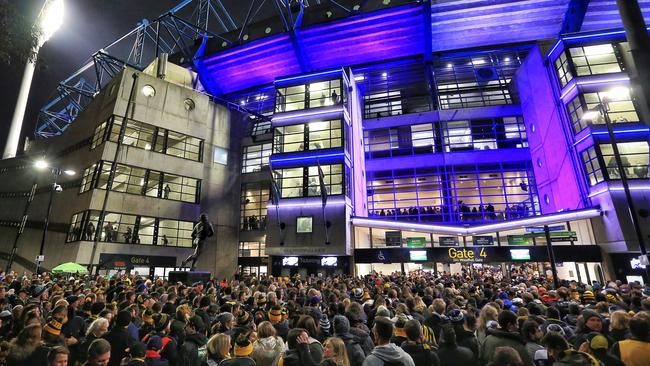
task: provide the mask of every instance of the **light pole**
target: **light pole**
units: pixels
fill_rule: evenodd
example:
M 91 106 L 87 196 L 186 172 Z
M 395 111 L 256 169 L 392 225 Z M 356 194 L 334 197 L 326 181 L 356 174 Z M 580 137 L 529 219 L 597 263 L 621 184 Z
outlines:
M 582 119 L 590 122 L 602 115 L 605 123 L 615 160 L 616 166 L 620 176 L 628 208 L 628 212 L 634 228 L 642 256 L 648 258 L 643 235 L 634 202 L 632 198 L 625 169 L 623 165 L 618 147 L 613 130 L 611 120 L 609 114 L 609 102 L 619 94 L 620 90 L 612 90 L 604 94 L 600 103 L 583 115 Z M 647 280 L 650 281 L 650 265 L 646 265 L 646 270 Z
M 20 140 L 20 134 L 30 89 L 35 69 L 36 60 L 37 56 L 31 61 L 27 61 L 23 75 L 17 101 L 9 131 L 8 138 L 4 150 L 2 159 L 15 158 Z M 40 31 L 39 40 L 35 50 L 36 56 L 42 45 L 50 39 L 63 23 L 64 4 L 64 0 L 46 0 L 39 14 L 35 25 Z
M 48 204 L 43 229 L 39 252 L 39 254 L 36 260 L 36 265 L 35 274 L 38 274 L 39 269 L 42 262 L 45 244 L 49 223 L 49 219 L 51 214 L 54 192 L 58 192 L 62 191 L 61 186 L 57 184 L 58 177 L 62 174 L 73 176 L 77 173 L 72 170 L 59 168 L 50 166 L 48 162 L 44 160 L 37 160 L 34 165 L 37 169 L 42 170 L 49 169 L 52 174 L 53 178 L 49 193 Z

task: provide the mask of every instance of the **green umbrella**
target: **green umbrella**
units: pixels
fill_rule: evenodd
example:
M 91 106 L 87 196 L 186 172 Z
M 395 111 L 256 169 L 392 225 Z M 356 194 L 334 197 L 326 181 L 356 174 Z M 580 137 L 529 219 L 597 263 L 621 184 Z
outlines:
M 76 263 L 72 262 L 68 262 L 59 265 L 51 270 L 54 273 L 79 273 L 84 274 L 88 273 L 88 270 L 84 267 Z

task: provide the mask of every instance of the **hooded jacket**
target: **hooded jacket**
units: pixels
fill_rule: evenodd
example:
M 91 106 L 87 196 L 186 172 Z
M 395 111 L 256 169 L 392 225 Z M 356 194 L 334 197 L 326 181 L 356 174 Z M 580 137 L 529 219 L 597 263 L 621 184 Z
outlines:
M 533 364 L 533 362 L 527 349 L 526 349 L 524 340 L 518 332 L 508 332 L 501 329 L 488 329 L 487 336 L 481 347 L 479 354 L 480 354 L 480 364 L 485 365 L 491 361 L 496 350 L 496 348 L 506 346 L 514 348 L 521 357 L 523 366 L 528 366 Z
M 414 362 L 415 366 L 439 366 L 440 362 L 435 352 L 429 345 L 416 342 L 407 341 L 401 344 L 401 348 L 410 355 Z
M 205 345 L 208 341 L 206 336 L 200 333 L 195 333 L 187 336 L 181 346 L 179 353 L 181 361 L 180 364 L 184 366 L 200 366 L 201 363 L 198 352 L 199 348 Z
M 285 350 L 285 345 L 280 337 L 274 336 L 276 337 L 268 337 L 257 340 L 253 345 L 253 351 L 251 358 L 255 361 L 257 366 L 273 366 L 277 365 L 278 358 Z
M 392 366 L 398 365 L 407 366 L 416 366 L 410 355 L 403 350 L 403 349 L 392 343 L 387 343 L 389 344 L 376 346 L 371 353 L 363 362 L 363 366 L 382 366 L 389 364 Z
M 350 328 L 349 321 L 345 316 L 338 315 L 333 318 L 333 325 L 334 335 L 342 339 L 345 344 L 351 366 L 358 366 L 362 365 L 363 360 L 366 355 L 361 345 L 356 337 L 350 333 Z

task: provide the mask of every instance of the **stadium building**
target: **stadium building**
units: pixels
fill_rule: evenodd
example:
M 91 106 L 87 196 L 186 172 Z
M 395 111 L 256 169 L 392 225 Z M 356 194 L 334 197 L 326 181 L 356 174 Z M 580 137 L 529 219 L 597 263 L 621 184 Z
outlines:
M 267 273 L 275 276 L 424 270 L 456 272 L 498 267 L 505 272 L 524 265 L 541 273 L 551 272 L 553 262 L 559 278 L 588 282 L 613 279 L 630 280 L 645 276 L 639 238 L 648 238 L 648 137 L 647 105 L 631 88 L 630 76 L 638 74 L 615 1 L 526 0 L 525 1 L 403 1 L 318 3 L 300 7 L 300 24 L 287 28 L 285 15 L 272 17 L 217 36 L 198 39 L 181 52 L 160 55 L 145 69 L 127 66 L 102 87 L 63 131 L 31 143 L 23 156 L 0 161 L 0 233 L 3 255 L 29 271 L 40 254 L 45 268 L 67 261 L 90 264 L 103 271 L 131 269 L 165 275 L 192 252 L 190 231 L 201 213 L 206 213 L 216 230 L 197 266 L 223 277 L 238 273 Z M 53 162 L 44 172 L 35 170 L 33 163 L 41 158 Z M 650 16 L 650 3 L 640 1 L 643 13 Z M 52 193 L 51 182 L 61 186 L 61 193 Z

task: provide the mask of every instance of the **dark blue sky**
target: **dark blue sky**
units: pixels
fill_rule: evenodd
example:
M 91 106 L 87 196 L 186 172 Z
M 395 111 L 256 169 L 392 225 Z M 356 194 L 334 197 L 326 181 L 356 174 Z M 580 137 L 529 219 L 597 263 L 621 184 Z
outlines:
M 23 126 L 22 135 L 32 138 L 35 124 L 39 109 L 49 101 L 58 83 L 77 70 L 92 53 L 133 29 L 140 20 L 146 18 L 151 21 L 180 2 L 180 0 L 65 0 L 65 17 L 64 24 L 51 40 L 42 47 L 29 98 L 26 116 Z M 0 143 L 0 148 L 4 148 L 5 142 L 15 105 L 23 71 L 24 63 L 0 69 Z M 21 0 L 15 2 L 22 13 L 34 20 L 44 0 Z

